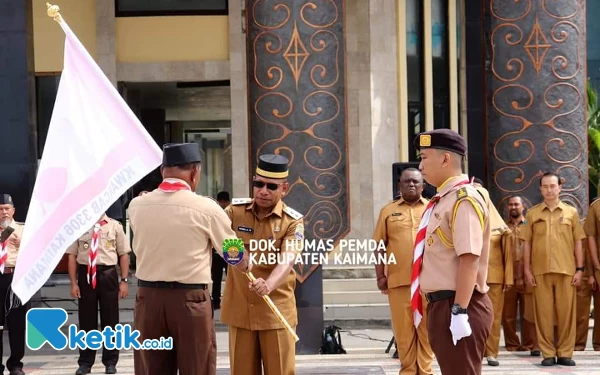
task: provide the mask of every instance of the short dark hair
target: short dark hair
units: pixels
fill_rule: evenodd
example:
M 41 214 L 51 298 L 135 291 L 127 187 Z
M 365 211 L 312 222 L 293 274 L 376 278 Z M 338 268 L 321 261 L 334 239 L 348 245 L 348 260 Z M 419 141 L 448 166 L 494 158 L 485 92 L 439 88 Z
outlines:
M 521 196 L 517 195 L 512 195 L 510 196 L 509 196 L 507 201 L 510 201 L 512 199 L 519 199 L 522 204 L 523 202 L 523 200 Z
M 225 191 L 222 191 L 217 194 L 217 201 L 230 201 L 230 197 L 229 193 Z
M 557 178 L 558 184 L 560 187 L 562 183 L 560 176 L 557 173 L 553 172 L 546 172 L 541 176 L 540 181 L 540 185 L 541 187 L 543 178 L 547 177 L 551 177 L 553 176 Z

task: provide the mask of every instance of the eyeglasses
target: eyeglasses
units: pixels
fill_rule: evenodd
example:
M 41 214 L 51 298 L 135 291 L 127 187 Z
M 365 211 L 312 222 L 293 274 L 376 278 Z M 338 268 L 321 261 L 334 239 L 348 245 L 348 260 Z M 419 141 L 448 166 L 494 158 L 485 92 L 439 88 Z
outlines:
M 266 185 L 268 190 L 274 191 L 278 189 L 281 184 L 275 183 L 267 183 L 260 181 L 253 181 L 253 186 L 260 189 L 264 187 Z

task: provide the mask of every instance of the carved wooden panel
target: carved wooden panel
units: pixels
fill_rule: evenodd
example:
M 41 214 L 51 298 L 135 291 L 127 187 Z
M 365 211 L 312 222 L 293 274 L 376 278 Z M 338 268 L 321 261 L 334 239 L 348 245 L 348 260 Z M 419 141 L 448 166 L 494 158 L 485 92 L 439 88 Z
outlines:
M 251 169 L 255 170 L 258 155 L 265 153 L 278 153 L 290 159 L 290 192 L 283 201 L 305 215 L 306 239 L 342 239 L 349 231 L 348 159 L 345 85 L 344 0 L 248 0 L 247 5 L 247 44 Z M 318 266 L 296 268 L 299 282 L 303 282 Z
M 487 35 L 487 96 L 488 171 L 491 193 L 500 210 L 505 213 L 508 196 L 521 195 L 528 208 L 542 201 L 539 185 L 541 175 L 547 171 L 558 172 L 563 181 L 561 199 L 577 208 L 581 216 L 587 214 L 588 198 L 588 183 L 586 107 L 585 1 L 573 0 L 529 0 L 525 1 L 503 0 L 488 0 L 486 12 L 489 19 L 489 29 Z

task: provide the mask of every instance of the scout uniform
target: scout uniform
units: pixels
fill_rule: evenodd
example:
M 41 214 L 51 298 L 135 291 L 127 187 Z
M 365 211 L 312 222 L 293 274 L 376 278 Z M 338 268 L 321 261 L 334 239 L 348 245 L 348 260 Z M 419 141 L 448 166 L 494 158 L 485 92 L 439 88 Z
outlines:
M 3 354 L 3 342 L 1 333 L 8 327 L 9 344 L 11 353 L 6 363 L 6 367 L 9 371 L 11 375 L 20 375 L 25 373 L 22 371 L 23 365 L 22 360 L 25 353 L 26 313 L 30 306 L 30 302 L 13 308 L 9 301 L 13 293 L 11 289 L 11 285 L 18 255 L 19 246 L 14 243 L 15 239 L 19 245 L 24 227 L 24 223 L 16 222 L 10 214 L 10 224 L 3 228 L 0 223 L 0 234 L 9 227 L 15 230 L 10 237 L 0 244 L 0 249 L 7 257 L 3 264 L 0 258 L 0 326 L 4 327 L 0 334 L 0 359 Z M 11 196 L 7 194 L 0 194 L 0 220 L 2 220 L 5 211 L 1 209 L 3 207 L 14 210 L 14 204 Z M 0 364 L 0 370 L 4 371 L 5 366 Z M 11 306 L 8 314 L 5 310 Z
M 510 231 L 508 227 L 492 203 L 487 190 L 480 186 L 476 187 L 484 198 L 490 215 L 491 234 L 487 283 L 489 287 L 488 295 L 492 303 L 494 316 L 492 328 L 486 344 L 486 355 L 489 365 L 496 366 L 499 364 L 496 359 L 499 353 L 500 336 L 502 312 L 504 305 L 504 294 L 505 286 L 512 286 L 514 282 L 512 253 L 509 248 L 507 238 Z
M 594 237 L 598 243 L 600 236 L 600 200 L 596 199 L 589 208 L 584 227 L 585 232 L 588 237 Z M 600 286 L 597 286 L 597 290 L 594 294 L 594 323 L 592 343 L 593 343 L 593 349 L 596 351 L 600 350 Z M 589 271 L 594 273 L 596 283 L 600 282 L 600 271 L 595 268 L 592 263 Z M 588 256 L 591 264 L 591 256 L 588 250 Z M 600 246 L 597 250 L 600 252 Z
M 594 268 L 589 255 L 587 240 L 583 240 L 584 265 L 584 275 L 583 273 L 581 284 L 576 293 L 576 328 L 575 351 L 584 351 L 587 345 L 588 334 L 589 332 L 590 310 L 592 300 L 592 296 L 594 296 L 594 303 L 598 305 L 598 292 L 592 290 L 592 285 L 588 284 L 589 278 L 594 276 Z M 599 325 L 594 324 L 595 331 Z M 584 223 L 582 220 L 582 225 L 586 228 Z
M 533 289 L 533 307 L 538 341 L 545 363 L 549 363 L 549 359 L 571 359 L 574 351 L 576 332 L 576 291 L 571 282 L 576 271 L 576 260 L 574 254 L 575 242 L 585 238 L 585 234 L 579 220 L 577 209 L 560 201 L 558 205 L 552 212 L 544 202 L 532 207 L 526 215 L 526 224 L 522 227 L 520 238 L 530 243 L 531 247 L 531 269 L 535 279 L 536 285 Z M 554 332 L 554 316 L 556 319 L 558 335 L 555 346 Z
M 95 231 L 93 227 L 67 248 L 66 253 L 75 258 L 77 265 L 76 274 L 70 274 L 72 282 L 76 280 L 76 284 L 79 288 L 81 297 L 78 301 L 79 328 L 86 332 L 98 329 L 98 307 L 99 305 L 102 331 L 106 326 L 114 329 L 119 322 L 119 282 L 127 282 L 127 278 L 120 280 L 116 266 L 121 256 L 127 256 L 131 251 L 122 226 L 119 222 L 104 214 L 98 222 L 98 247 L 93 254 L 92 241 Z M 96 350 L 86 349 L 80 349 L 78 363 L 80 367 L 75 374 L 80 375 L 89 373 L 95 361 Z M 111 350 L 103 347 L 102 362 L 106 367 L 106 374 L 116 373 L 116 367 L 119 357 L 119 351 L 115 349 Z M 95 269 L 92 261 L 95 257 Z
M 449 178 L 437 188 L 437 194 L 431 201 L 438 201 L 433 208 L 427 224 L 422 266 L 420 273 L 420 288 L 428 302 L 428 324 L 429 340 L 442 373 L 453 375 L 468 375 L 481 374 L 482 360 L 493 320 L 492 304 L 488 296 L 487 278 L 491 228 L 486 202 L 470 182 L 467 175 L 460 175 Z M 466 312 L 455 310 L 454 300 L 458 276 L 459 256 L 464 254 L 472 254 L 479 257 L 479 266 L 472 296 Z M 448 150 L 463 156 L 466 154 L 466 142 L 458 133 L 444 128 L 418 135 L 415 139 L 415 149 L 431 148 Z M 450 327 L 451 317 L 455 314 L 467 314 L 472 333 L 454 344 Z
M 388 296 L 391 313 L 392 324 L 401 366 L 400 374 L 433 374 L 432 363 L 434 356 L 429 343 L 427 328 L 427 315 L 425 311 L 420 327 L 415 329 L 411 314 L 411 279 L 414 242 L 421 218 L 429 201 L 422 196 L 413 206 L 401 198 L 395 200 L 381 209 L 373 237 L 378 242 L 383 240 L 386 246 L 387 255 L 393 254 L 397 262 L 388 265 L 387 274 Z M 423 305 L 426 310 L 426 300 Z
M 129 207 L 130 224 L 134 235 L 133 249 L 137 259 L 136 277 L 139 279 L 135 305 L 134 328 L 140 331 L 139 340 L 167 338 L 173 338 L 173 350 L 136 350 L 134 354 L 135 375 L 174 375 L 179 374 L 216 375 L 216 340 L 213 313 L 208 285 L 211 281 L 211 259 L 214 247 L 222 257 L 222 247 L 225 239 L 235 239 L 236 235 L 231 229 L 229 219 L 220 206 L 213 199 L 197 195 L 186 181 L 174 178 L 165 178 L 158 189 L 133 199 Z M 165 144 L 163 151 L 163 167 L 174 167 L 200 163 L 200 152 L 198 144 Z
M 221 322 L 229 326 L 230 371 L 232 375 L 261 375 L 261 359 L 265 374 L 274 375 L 295 375 L 295 342 L 293 338 L 262 298 L 248 288 L 249 282 L 245 275 L 228 271 L 222 303 Z M 248 248 L 250 240 L 269 239 L 274 240 L 274 250 L 280 253 L 302 251 L 301 245 L 304 238 L 303 215 L 288 206 L 280 200 L 263 219 L 258 219 L 255 199 L 233 199 L 232 204 L 225 209 L 231 220 L 232 227 Z M 289 324 L 294 329 L 298 322 L 295 295 L 296 275 L 292 267 L 284 281 L 268 295 Z M 288 174 L 288 160 L 282 156 L 270 155 L 262 155 L 259 159 L 256 174 L 263 177 L 277 179 L 286 178 Z M 252 270 L 255 277 L 267 280 L 278 264 L 255 263 Z M 297 247 L 293 245 L 294 240 L 300 240 Z
M 506 350 L 511 351 L 520 351 L 527 350 L 531 351 L 532 356 L 539 356 L 539 347 L 537 343 L 537 336 L 535 326 L 535 319 L 533 315 L 533 303 L 532 288 L 525 286 L 523 290 L 519 290 L 515 287 L 505 292 L 505 302 L 503 312 L 502 324 L 504 332 Z M 515 224 L 508 220 L 507 224 L 510 230 L 506 240 L 514 260 L 514 267 L 515 285 L 519 276 L 522 278 L 523 275 L 518 275 L 516 270 L 519 268 L 522 262 L 522 245 L 519 238 L 521 227 L 524 223 L 524 221 Z M 519 311 L 521 330 L 521 340 L 517 335 L 516 331 L 517 311 L 517 306 Z

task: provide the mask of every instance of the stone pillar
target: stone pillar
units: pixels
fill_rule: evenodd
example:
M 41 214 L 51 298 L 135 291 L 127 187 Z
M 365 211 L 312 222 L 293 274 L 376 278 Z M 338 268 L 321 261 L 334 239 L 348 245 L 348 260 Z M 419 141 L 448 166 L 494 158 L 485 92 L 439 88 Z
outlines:
M 38 163 L 35 76 L 33 42 L 33 29 L 32 2 L 28 0 L 14 0 L 0 12 L 0 57 L 0 138 L 2 142 L 0 149 L 0 192 L 11 194 L 14 200 L 16 208 L 15 219 L 24 223 L 36 177 Z
M 116 29 L 115 4 L 115 0 L 96 0 L 96 45 L 97 49 L 96 58 L 97 63 L 109 80 L 116 86 L 117 80 L 116 42 Z
M 345 74 L 344 0 L 319 1 L 297 0 L 281 0 L 276 4 L 261 0 L 248 0 L 247 5 L 247 61 L 249 100 L 250 171 L 255 170 L 258 154 L 277 153 L 290 158 L 290 194 L 285 197 L 285 203 L 304 214 L 306 236 L 308 240 L 330 239 L 339 240 L 349 231 L 348 165 Z M 298 353 L 317 353 L 320 346 L 323 320 L 322 268 L 317 265 L 296 267 L 298 282 L 296 292 L 300 328 L 299 333 Z
M 494 0 L 486 2 L 487 25 L 487 122 L 488 172 L 491 195 L 501 211 L 505 213 L 508 196 L 515 194 L 522 195 L 528 208 L 542 200 L 539 188 L 540 177 L 544 172 L 551 171 L 559 173 L 563 180 L 561 199 L 576 207 L 582 217 L 587 214 L 588 200 L 588 170 L 586 110 L 586 1 L 530 1 Z

